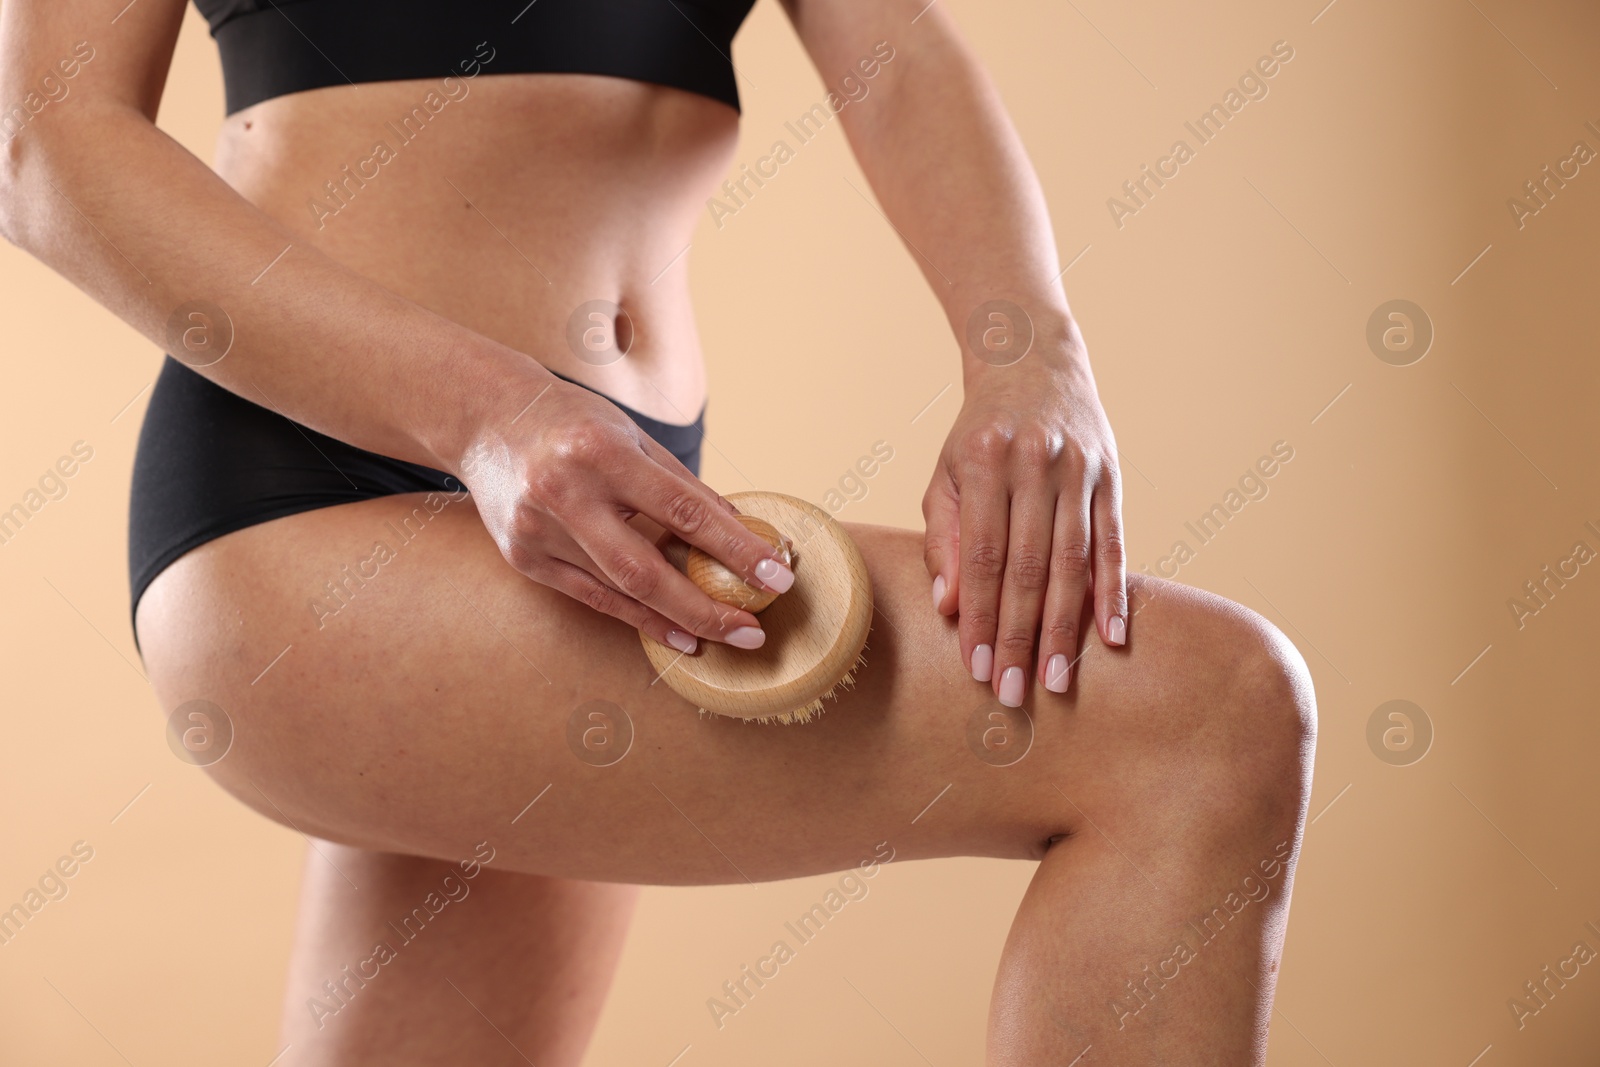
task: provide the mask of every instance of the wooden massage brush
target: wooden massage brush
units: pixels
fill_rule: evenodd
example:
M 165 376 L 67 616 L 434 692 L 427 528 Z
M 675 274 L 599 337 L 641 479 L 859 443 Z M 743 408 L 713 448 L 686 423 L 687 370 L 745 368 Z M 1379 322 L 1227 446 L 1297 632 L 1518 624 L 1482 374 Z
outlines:
M 713 558 L 675 537 L 661 549 L 668 560 L 715 600 L 758 613 L 766 638 L 761 648 L 747 651 L 716 641 L 703 640 L 694 654 L 684 654 L 640 632 L 649 662 L 668 686 L 706 712 L 758 721 L 803 722 L 823 711 L 823 701 L 841 685 L 850 685 L 867 641 L 873 608 L 871 585 L 864 559 L 844 528 L 819 506 L 785 494 L 753 490 L 726 496 L 740 510 L 739 521 L 777 548 L 788 550 L 795 581 L 789 591 L 780 595 L 749 585 Z

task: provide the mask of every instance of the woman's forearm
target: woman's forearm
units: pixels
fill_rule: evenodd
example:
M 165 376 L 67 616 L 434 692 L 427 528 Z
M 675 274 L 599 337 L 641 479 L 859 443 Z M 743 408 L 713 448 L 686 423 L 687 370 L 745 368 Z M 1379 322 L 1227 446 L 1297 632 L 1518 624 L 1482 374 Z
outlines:
M 1128 616 L 1116 444 L 1099 400 L 1082 339 L 1067 305 L 1042 188 L 995 89 L 939 4 L 916 0 L 783 0 L 823 78 L 842 68 L 875 79 L 869 93 L 852 80 L 849 106 L 839 109 L 854 152 L 890 220 L 912 252 L 940 303 L 962 352 L 964 396 L 922 502 L 926 521 L 925 558 L 936 610 L 960 618 L 962 664 L 976 680 L 990 683 L 1001 704 L 1017 708 L 1025 698 L 1028 674 L 1055 693 L 1068 692 L 1077 658 L 1081 606 L 1092 588 L 1096 629 L 1107 646 L 1126 644 Z M 868 47 L 881 62 L 877 69 L 852 59 Z
M 1041 338 L 1056 337 L 1070 346 L 1068 305 L 1058 278 L 1060 267 L 1041 185 L 990 79 L 938 6 L 928 8 L 909 30 L 881 29 L 896 51 L 867 98 L 840 115 L 854 151 L 886 214 L 905 240 L 958 337 L 964 334 L 971 314 L 988 300 L 1003 297 L 1021 304 Z M 973 370 L 974 356 L 966 352 L 966 370 Z
M 409 301 L 335 262 L 254 206 L 134 108 L 85 99 L 20 134 L 7 145 L 0 178 L 0 226 L 6 237 L 62 274 L 148 338 L 228 390 L 338 439 L 391 456 L 456 472 L 485 402 L 511 403 L 508 391 L 529 401 L 550 377 L 535 361 Z M 209 323 L 208 347 L 184 349 L 184 329 L 207 330 L 206 314 L 191 320 L 179 312 L 199 302 L 222 310 L 233 334 L 225 358 L 202 367 L 227 341 L 225 324 Z

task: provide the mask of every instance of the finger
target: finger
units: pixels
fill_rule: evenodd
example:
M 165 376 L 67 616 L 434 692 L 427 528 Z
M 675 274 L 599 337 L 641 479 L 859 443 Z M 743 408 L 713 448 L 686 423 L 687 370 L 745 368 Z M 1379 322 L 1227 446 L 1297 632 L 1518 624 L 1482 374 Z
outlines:
M 1077 489 L 1058 497 L 1052 540 L 1049 587 L 1046 594 L 1040 634 L 1039 679 L 1050 692 L 1067 692 L 1078 653 L 1080 621 L 1084 616 L 1084 601 L 1091 571 L 1089 559 L 1090 505 L 1086 490 Z
M 714 600 L 669 563 L 658 548 L 637 531 L 616 517 L 597 510 L 576 526 L 575 535 L 580 546 L 599 569 L 594 576 L 603 578 L 622 594 L 663 615 L 678 628 L 692 634 L 748 649 L 759 648 L 766 638 L 753 613 Z
M 692 478 L 696 475 L 675 455 L 646 434 L 641 431 L 638 436 L 639 447 L 651 459 L 667 469 L 670 473 L 682 478 Z M 643 513 L 636 512 L 626 520 L 659 547 L 663 548 L 677 536 L 665 530 L 656 521 Z M 723 500 L 724 507 L 731 512 L 737 513 L 731 504 Z
M 645 514 L 689 544 L 699 547 L 751 584 L 780 594 L 792 588 L 794 573 L 780 558 L 779 550 L 741 524 L 728 509 L 722 498 L 684 468 L 681 476 L 659 466 L 652 469 L 642 487 L 620 490 L 618 502 Z
M 1046 590 L 1049 582 L 1056 494 L 1042 487 L 1011 495 L 1010 526 L 995 645 L 994 686 L 1000 703 L 1008 707 L 1020 707 L 1028 687 L 1028 676 Z
M 1125 548 L 1122 523 L 1120 474 L 1113 461 L 1104 468 L 1093 502 L 1093 557 L 1096 616 L 1100 634 L 1108 645 L 1119 646 L 1126 643 L 1129 616 L 1127 606 Z
M 959 627 L 963 657 L 974 680 L 990 683 L 993 674 L 994 643 L 997 623 L 1001 581 L 1006 557 L 1009 514 L 1009 495 L 1004 483 L 987 471 L 995 469 L 990 467 L 973 477 L 962 479 L 960 505 L 960 569 L 958 581 Z
M 565 594 L 595 610 L 614 617 L 643 632 L 655 640 L 686 654 L 695 652 L 699 644 L 695 636 L 676 626 L 667 618 L 620 592 L 585 569 L 561 559 L 551 558 L 539 567 L 534 577 L 540 582 Z
M 647 434 L 640 432 L 640 444 L 648 455 L 672 474 L 684 480 L 699 481 L 698 475 L 688 467 L 673 453 Z M 722 507 L 731 514 L 740 514 L 739 509 L 730 501 L 718 495 L 717 498 Z
M 960 497 L 945 468 L 941 464 L 924 496 L 922 507 L 926 529 L 924 550 L 925 564 L 932 580 L 932 598 L 935 609 L 939 614 L 948 614 L 956 607 L 956 597 L 952 596 L 958 586 L 960 536 Z

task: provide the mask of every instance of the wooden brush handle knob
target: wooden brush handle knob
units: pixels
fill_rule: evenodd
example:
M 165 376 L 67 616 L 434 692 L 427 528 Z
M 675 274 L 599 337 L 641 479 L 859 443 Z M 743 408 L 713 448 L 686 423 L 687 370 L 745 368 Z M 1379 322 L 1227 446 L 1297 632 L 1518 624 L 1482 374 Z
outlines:
M 693 583 L 715 601 L 758 614 L 772 604 L 779 594 L 749 583 L 714 557 L 696 547 L 690 549 L 685 568 L 687 575 Z M 792 543 L 770 523 L 751 515 L 739 514 L 734 517 L 744 526 L 778 550 L 780 561 L 791 567 L 794 557 Z

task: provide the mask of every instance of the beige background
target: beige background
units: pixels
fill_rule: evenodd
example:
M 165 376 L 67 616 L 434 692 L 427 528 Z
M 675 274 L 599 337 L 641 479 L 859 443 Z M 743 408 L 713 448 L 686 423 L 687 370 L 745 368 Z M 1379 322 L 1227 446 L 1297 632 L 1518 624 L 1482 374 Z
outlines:
M 1317 679 L 1322 726 L 1316 785 L 1272 1034 L 1272 1065 L 1593 1065 L 1600 1042 L 1600 964 L 1587 967 L 1519 1031 L 1506 1002 L 1600 923 L 1595 702 L 1600 566 L 1588 566 L 1519 631 L 1506 601 L 1600 522 L 1595 334 L 1600 163 L 1590 165 L 1519 231 L 1505 201 L 1600 122 L 1600 17 L 1590 4 L 1469 0 L 1212 5 L 945 1 L 989 63 L 1044 181 L 1066 274 L 1126 462 L 1128 530 L 1134 563 L 1153 565 L 1275 440 L 1291 442 L 1296 458 L 1179 575 L 1263 611 L 1299 643 Z M 0 506 L 10 506 L 79 438 L 95 456 L 0 555 L 0 648 L 4 648 L 0 905 L 18 898 L 77 839 L 93 845 L 94 858 L 0 955 L 0 1058 L 8 1063 L 265 1064 L 278 1052 L 275 1031 L 302 842 L 233 802 L 167 749 L 153 698 L 135 668 L 126 614 L 125 513 L 132 450 L 159 352 L 17 249 L 0 248 L 6 387 L 0 403 Z M 880 438 L 896 455 L 842 517 L 920 527 L 919 499 L 958 399 L 955 344 L 906 253 L 866 199 L 837 125 L 812 142 L 723 229 L 703 225 L 691 259 L 713 385 L 706 479 L 723 492 L 758 486 L 818 499 Z M 833 880 L 647 892 L 590 1063 L 679 1064 L 978 1063 L 992 970 L 1030 864 L 962 861 L 894 867 L 719 1033 L 704 1002 Z M 763 0 L 737 41 L 746 113 L 740 162 L 756 159 L 823 91 L 774 3 Z M 1105 203 L 1279 39 L 1296 58 L 1135 217 L 1116 228 Z M 164 128 L 207 159 L 222 105 L 217 57 L 191 11 L 160 118 Z M 1427 357 L 1407 368 L 1380 363 L 1364 340 L 1368 315 L 1394 297 L 1421 304 L 1437 333 Z M 1417 702 L 1437 731 L 1428 756 L 1411 766 L 1388 766 L 1367 745 L 1368 716 L 1395 697 Z M 95 46 L 116 48 L 112 2 Z

